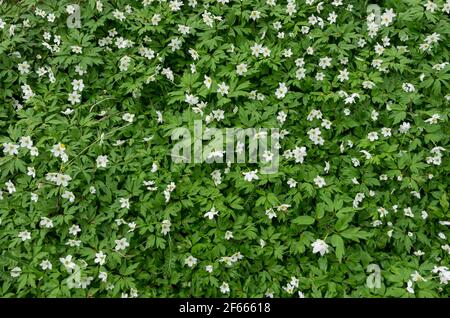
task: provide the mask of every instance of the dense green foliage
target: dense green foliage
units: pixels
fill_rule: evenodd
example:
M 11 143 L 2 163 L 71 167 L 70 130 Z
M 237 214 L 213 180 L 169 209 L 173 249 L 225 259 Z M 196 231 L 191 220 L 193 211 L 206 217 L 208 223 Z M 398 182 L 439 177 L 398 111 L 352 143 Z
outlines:
M 107 1 L 26 0 L 0 2 L 0 297 L 358 297 L 448 297 L 450 289 L 449 202 L 449 82 L 450 2 L 409 0 L 380 1 L 372 14 L 366 1 L 271 0 Z M 260 169 L 260 163 L 174 163 L 171 157 L 173 128 L 192 127 L 194 119 L 202 120 L 205 127 L 280 128 L 280 165 L 276 174 L 246 174 Z M 78 13 L 73 4 L 80 4 L 80 28 L 72 27 Z

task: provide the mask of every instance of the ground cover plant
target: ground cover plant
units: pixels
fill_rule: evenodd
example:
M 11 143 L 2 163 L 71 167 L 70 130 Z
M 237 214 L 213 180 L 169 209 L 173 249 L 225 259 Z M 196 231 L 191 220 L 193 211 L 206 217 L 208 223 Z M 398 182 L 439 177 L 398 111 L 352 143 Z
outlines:
M 0 297 L 443 297 L 449 297 L 450 265 L 449 158 L 449 66 L 450 2 L 410 0 L 363 1 L 335 0 L 178 0 L 0 1 Z M 208 157 L 218 162 L 177 162 L 172 155 L 174 146 L 173 131 L 181 127 L 193 132 L 195 120 L 207 128 L 254 128 L 259 139 L 261 128 L 278 129 L 275 151 L 266 149 L 258 162 L 227 163 L 221 150 Z M 263 165 L 278 160 L 274 173 L 262 173 Z

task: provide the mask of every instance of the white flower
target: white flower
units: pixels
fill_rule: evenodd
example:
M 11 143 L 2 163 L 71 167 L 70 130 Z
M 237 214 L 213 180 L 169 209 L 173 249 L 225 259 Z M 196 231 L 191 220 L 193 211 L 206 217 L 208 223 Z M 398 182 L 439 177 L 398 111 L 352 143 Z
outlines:
M 233 238 L 233 233 L 230 231 L 226 231 L 224 238 L 227 240 L 231 240 L 229 239 Z
M 67 159 L 65 151 L 65 145 L 61 143 L 57 143 L 59 144 L 55 144 L 50 151 L 56 158 L 60 157 L 63 161 L 64 163 L 64 159 Z
M 71 4 L 69 5 L 67 5 L 66 10 L 66 12 L 70 15 L 74 13 L 75 13 L 76 9 L 76 6 Z
M 426 253 L 422 252 L 424 251 L 418 250 L 414 252 L 414 255 L 418 256 L 422 256 Z
M 430 13 L 434 13 L 435 11 L 438 7 L 438 5 L 432 1 L 428 1 L 424 6 L 426 10 L 432 12 Z
M 165 235 L 170 232 L 171 223 L 170 220 L 163 220 L 161 223 L 162 227 L 161 232 L 164 236 Z
M 404 208 L 404 215 L 410 217 L 412 217 L 413 219 L 414 215 L 410 207 L 406 207 L 408 208 Z
M 284 111 L 280 111 L 279 113 L 278 111 L 277 120 L 281 123 L 279 124 L 283 124 L 286 120 L 287 118 L 287 114 Z
M 35 94 L 33 92 L 31 88 L 28 84 L 25 84 L 21 86 L 22 91 L 24 100 L 27 101 L 32 98 Z
M 80 231 L 81 233 L 81 229 L 80 229 L 79 225 L 73 224 L 75 225 L 72 225 L 69 229 L 69 234 L 74 235 L 72 236 L 76 236 Z
M 449 269 L 445 266 L 434 266 L 432 273 L 439 273 L 440 283 L 446 285 L 450 279 L 450 273 Z
M 275 211 L 271 208 L 267 210 L 266 209 L 265 213 L 269 218 L 270 219 L 275 218 L 273 217 L 277 217 L 277 215 Z
M 128 232 L 132 232 L 134 231 L 136 227 L 136 223 L 135 222 L 131 222 L 127 224 L 130 229 L 129 228 Z
M 213 269 L 213 266 L 212 265 L 208 265 L 206 266 L 205 267 L 205 271 L 209 272 L 207 273 L 212 273 Z
M 447 1 L 444 5 L 442 9 L 442 11 L 448 14 L 450 14 L 450 1 Z
M 297 180 L 296 182 L 293 178 L 289 178 L 287 182 L 287 183 L 291 189 L 292 188 L 293 188 L 297 186 Z
M 10 272 L 11 277 L 15 278 L 19 277 L 22 271 L 20 267 L 14 267 Z
M 60 112 L 65 115 L 69 115 L 73 113 L 74 111 L 73 109 L 69 108 L 68 108 L 65 110 Z
M 122 116 L 122 119 L 127 122 L 132 123 L 134 119 L 135 115 L 134 114 L 126 113 Z
M 10 194 L 15 193 L 16 191 L 15 185 L 13 184 L 11 180 L 8 180 L 5 184 L 7 188 L 7 190 L 9 193 Z
M 216 186 L 221 184 L 222 180 L 222 178 L 220 170 L 214 170 L 211 174 L 212 180 L 213 178 L 214 183 Z
M 374 83 L 370 81 L 365 81 L 362 83 L 363 87 L 363 88 L 367 89 L 371 89 L 375 87 L 375 83 Z
M 378 207 L 378 211 L 380 215 L 380 217 L 384 217 L 389 213 L 385 208 L 381 207 L 379 209 Z
M 306 77 L 306 69 L 305 69 L 301 67 L 297 69 L 296 74 L 296 79 L 300 80 Z
M 109 161 L 106 155 L 101 155 L 97 157 L 96 162 L 97 168 L 106 168 L 107 164 Z
M 330 164 L 327 160 L 327 162 L 325 162 L 324 172 L 327 173 L 329 172 L 330 168 Z
M 325 241 L 318 239 L 316 241 L 311 244 L 311 245 L 313 248 L 313 254 L 320 253 L 322 257 L 325 254 L 329 252 L 328 247 L 329 249 L 329 247 Z
M 37 202 L 38 200 L 38 195 L 34 193 L 31 193 L 31 201 L 33 202 Z
M 189 94 L 185 94 L 185 102 L 186 102 L 191 105 L 195 105 L 199 103 L 199 99 L 195 95 Z
M 78 46 L 72 46 L 70 47 L 72 52 L 76 54 L 81 54 L 82 52 L 82 47 Z
M 415 88 L 413 84 L 409 83 L 403 83 L 402 85 L 402 89 L 406 92 L 414 92 L 415 90 Z
M 75 72 L 80 76 L 84 75 L 84 74 L 88 72 L 79 65 L 76 65 L 75 68 Z
M 229 92 L 229 86 L 226 85 L 225 82 L 222 82 L 222 83 L 218 85 L 218 87 L 217 92 L 221 94 L 221 96 L 224 96 L 228 94 Z
M 325 179 L 323 177 L 319 176 L 318 176 L 313 179 L 315 180 L 313 180 L 316 185 L 320 188 L 321 188 L 326 185 Z
M 191 49 L 188 50 L 189 53 L 193 59 L 194 60 L 198 60 L 200 56 L 199 55 L 197 51 L 191 48 Z
M 20 147 L 27 148 L 27 149 L 31 149 L 33 145 L 33 143 L 30 136 L 24 136 L 19 139 L 20 145 Z
M 116 10 L 113 11 L 113 17 L 117 19 L 122 22 L 122 20 L 123 22 L 126 18 L 123 12 L 120 11 L 116 9 Z
M 149 181 L 143 181 L 144 186 L 146 186 L 148 191 L 153 191 L 157 190 L 157 187 L 153 185 L 155 185 L 155 181 L 151 181 L 151 180 Z
M 25 230 L 26 231 L 19 232 L 18 237 L 21 238 L 22 241 L 31 240 L 31 234 L 30 232 Z
M 327 119 L 323 119 L 321 125 L 323 127 L 326 129 L 330 129 L 332 124 L 331 121 L 330 121 Z
M 73 91 L 79 91 L 81 92 L 84 88 L 84 86 L 83 79 L 75 80 L 75 79 L 71 82 L 73 89 Z
M 316 145 L 323 145 L 324 141 L 325 140 L 321 137 L 321 133 L 320 128 L 312 128 L 314 129 L 310 129 L 307 133 L 310 140 Z
M 408 280 L 407 284 L 407 288 L 406 289 L 408 293 L 414 294 L 413 284 L 411 280 Z
M 169 2 L 169 6 L 171 10 L 171 11 L 175 12 L 181 10 L 181 6 L 183 5 L 183 2 L 176 0 L 174 0 Z
M 82 241 L 78 240 L 69 239 L 67 243 L 65 244 L 71 247 L 79 247 L 81 243 L 81 242 Z
M 320 58 L 319 61 L 319 67 L 322 67 L 320 68 L 325 69 L 331 65 L 332 58 L 326 57 L 322 58 Z
M 35 157 L 39 155 L 39 153 L 37 147 L 31 147 L 30 150 L 30 154 L 31 156 L 35 156 Z
M 368 160 L 372 158 L 372 155 L 368 152 L 364 150 L 359 151 L 364 154 L 366 159 Z
M 411 127 L 411 124 L 407 122 L 403 122 L 400 126 L 400 128 L 398 130 L 400 133 L 405 134 L 408 132 Z
M 294 1 L 288 1 L 286 8 L 286 13 L 290 16 L 292 16 L 296 11 L 297 13 L 296 6 L 296 5 Z
M 220 287 L 220 289 L 221 293 L 226 294 L 224 293 L 229 293 L 230 291 L 229 284 L 225 282 L 224 281 Z
M 129 248 L 129 244 L 126 238 L 122 238 L 122 239 L 113 241 L 116 243 L 115 250 L 118 251 L 126 249 L 128 246 Z
M 52 268 L 52 263 L 48 260 L 43 260 L 40 264 L 40 265 L 42 269 L 43 270 L 47 270 L 47 269 L 51 270 Z
M 325 79 L 325 74 L 321 72 L 318 72 L 315 77 L 316 80 L 319 81 L 323 81 L 324 77 Z
M 131 60 L 132 59 L 128 56 L 123 56 L 119 61 L 119 70 L 123 72 L 127 71 L 129 67 Z
M 129 209 L 130 207 L 130 203 L 128 198 L 120 198 L 119 201 L 121 205 L 121 208 L 124 208 Z
M 243 74 L 247 72 L 247 64 L 243 63 L 242 63 L 236 66 L 236 73 L 241 76 L 243 75 L 245 75 Z
M 393 11 L 393 9 L 388 9 L 381 15 L 380 20 L 380 24 L 383 26 L 389 26 L 389 24 L 391 24 L 393 20 L 396 16 L 396 15 Z
M 385 137 L 390 137 L 392 134 L 392 132 L 391 128 L 389 128 L 383 127 L 381 130 L 381 134 Z
M 74 269 L 75 269 L 76 265 L 72 260 L 72 255 L 68 255 L 64 258 L 60 258 L 60 262 L 65 266 L 66 270 L 70 271 Z
M 450 272 L 447 267 L 441 267 L 439 271 L 440 284 L 447 285 L 450 280 Z M 433 271 L 434 273 L 434 270 Z
M 178 25 L 178 33 L 179 31 L 182 35 L 186 35 L 190 33 L 190 27 L 185 25 Z
M 154 14 L 151 20 L 153 26 L 154 26 L 158 25 L 161 20 L 161 18 L 160 14 Z
M 44 228 L 53 228 L 53 224 L 52 220 L 46 217 L 41 217 L 41 219 L 39 225 Z
M 277 88 L 275 92 L 275 96 L 279 99 L 281 99 L 285 97 L 288 91 L 288 89 L 285 84 L 286 83 L 279 83 L 279 87 Z
M 266 244 L 266 242 L 262 239 L 261 238 L 259 242 L 262 249 L 263 247 L 264 249 L 264 247 Z
M 106 282 L 107 280 L 107 273 L 105 272 L 99 272 L 98 278 L 103 282 Z
M 267 150 L 265 151 L 264 152 L 262 156 L 265 162 L 269 162 L 272 161 L 274 154 L 271 152 Z
M 212 79 L 209 77 L 205 75 L 204 78 L 204 82 L 203 82 L 205 86 L 206 86 L 209 90 L 212 84 Z
M 376 54 L 381 55 L 382 55 L 385 49 L 383 46 L 378 43 L 377 43 L 374 48 Z
M 69 191 L 66 191 L 62 194 L 62 198 L 70 200 L 68 201 L 72 203 L 75 201 L 75 194 L 74 196 L 73 192 Z
M 437 121 L 441 119 L 441 116 L 438 114 L 433 114 L 432 117 L 424 121 L 427 123 L 430 124 L 436 124 L 439 122 Z
M 368 139 L 373 142 L 373 141 L 378 140 L 378 136 L 377 132 L 370 132 L 368 135 Z
M 66 187 L 68 186 L 68 182 L 72 180 L 72 178 L 68 175 L 57 173 L 47 173 L 46 178 L 46 180 L 56 183 L 56 185 Z
M 101 265 L 103 265 L 106 261 L 106 254 L 105 254 L 101 251 L 99 251 L 99 252 L 95 254 L 94 264 L 95 263 Z
M 3 152 L 8 155 L 17 155 L 18 153 L 19 147 L 20 146 L 15 144 L 9 143 L 3 143 Z
M 103 3 L 99 0 L 97 1 L 96 2 L 96 7 L 97 11 L 102 12 L 103 10 Z
M 258 11 L 252 11 L 250 14 L 250 19 L 254 21 L 260 18 L 260 12 Z
M 28 74 L 30 71 L 30 66 L 27 61 L 22 62 L 24 63 L 19 63 L 18 65 L 18 69 L 21 74 L 21 75 Z
M 282 204 L 277 207 L 277 211 L 281 211 L 286 212 L 291 205 L 287 204 Z
M 265 47 L 263 47 L 261 52 L 264 57 L 269 57 L 271 52 L 271 50 L 269 48 Z
M 205 218 L 209 218 L 210 220 L 214 219 L 215 216 L 218 215 L 219 212 L 216 210 L 214 206 L 213 206 L 211 210 L 205 213 L 204 216 Z
M 344 70 L 339 70 L 338 80 L 341 82 L 345 81 L 349 79 L 349 71 L 348 73 L 347 69 L 342 69 Z
M 244 180 L 250 182 L 253 180 L 258 180 L 259 178 L 257 174 L 258 170 L 253 170 L 255 171 L 245 172 L 243 173 L 244 177 Z
M 185 264 L 186 265 L 191 268 L 196 265 L 198 260 L 196 259 L 198 258 L 196 258 L 191 255 L 187 257 L 184 262 Z

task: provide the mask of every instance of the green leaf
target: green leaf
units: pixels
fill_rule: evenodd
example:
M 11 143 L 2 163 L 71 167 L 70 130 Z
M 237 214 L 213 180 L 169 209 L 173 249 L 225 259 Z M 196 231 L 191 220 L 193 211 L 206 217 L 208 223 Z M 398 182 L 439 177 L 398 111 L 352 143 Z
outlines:
M 359 242 L 360 239 L 365 240 L 372 236 L 374 234 L 364 231 L 357 227 L 355 227 L 347 229 L 339 234 L 345 238 L 346 238 Z
M 337 235 L 338 234 L 333 234 L 331 237 L 331 245 L 335 247 L 335 251 L 337 259 L 338 259 L 340 263 L 342 259 L 345 254 L 345 251 L 344 242 L 341 236 Z
M 313 217 L 304 215 L 305 216 L 299 216 L 292 220 L 292 223 L 299 225 L 310 225 L 314 223 L 315 221 L 315 219 Z

